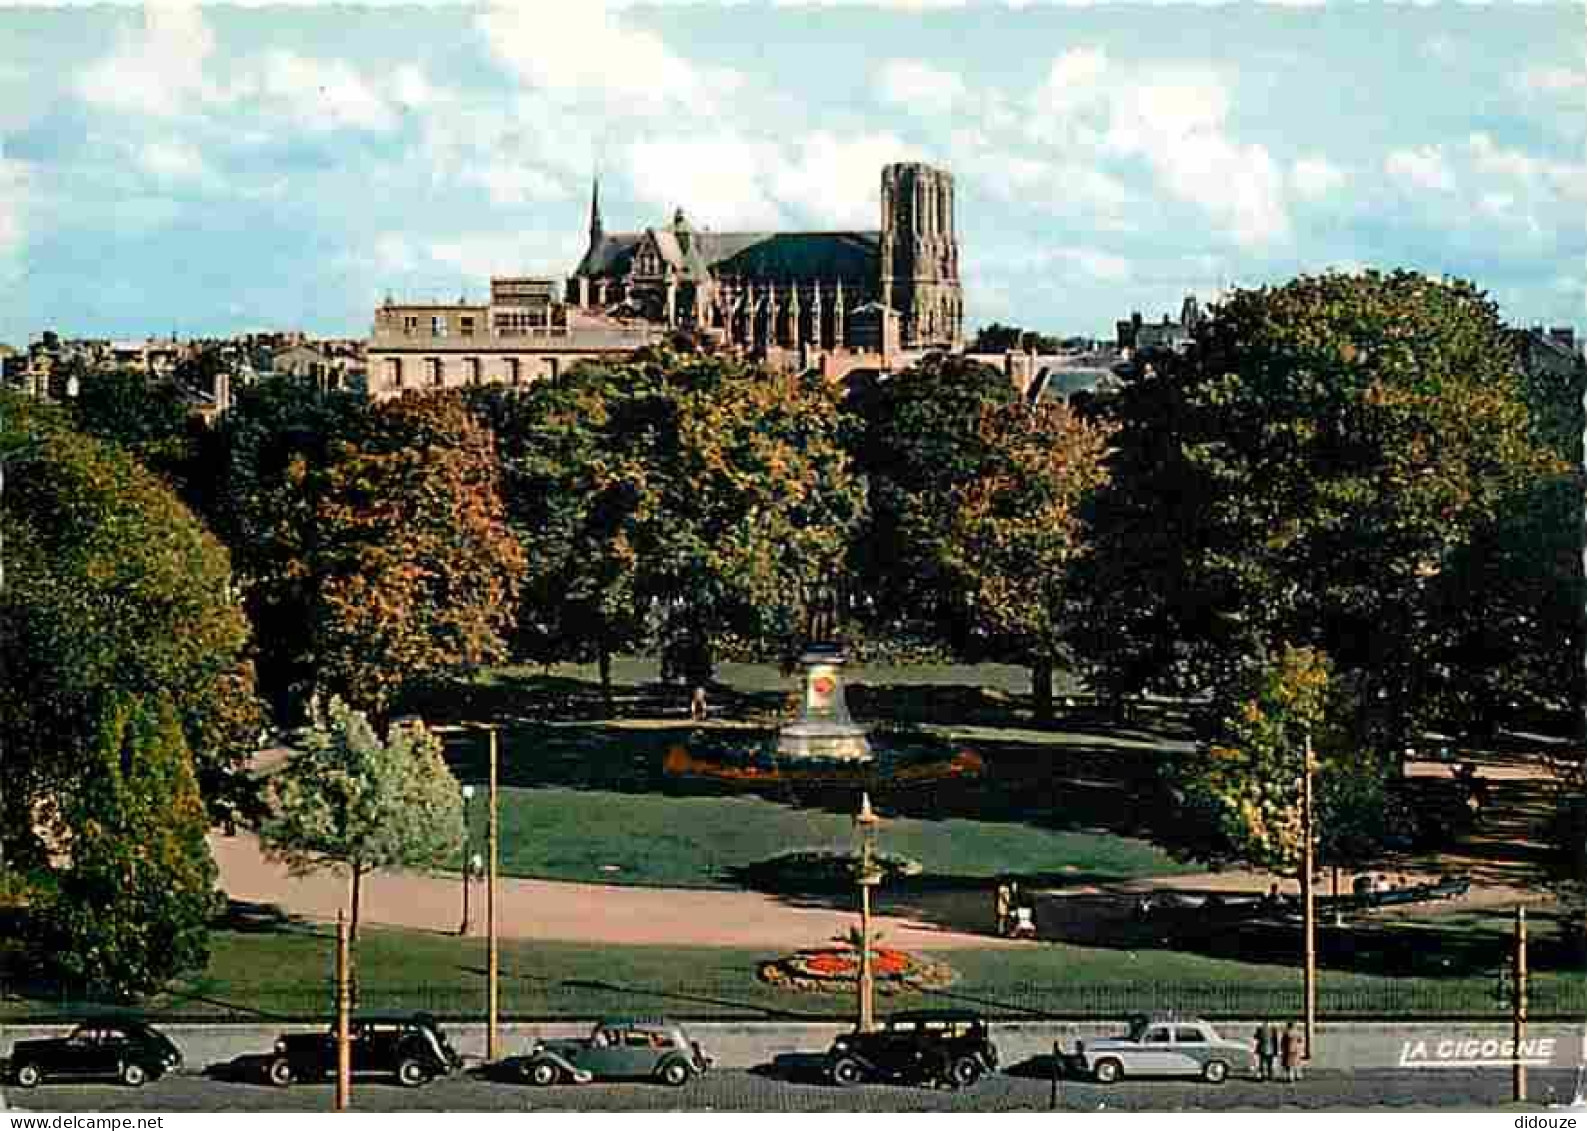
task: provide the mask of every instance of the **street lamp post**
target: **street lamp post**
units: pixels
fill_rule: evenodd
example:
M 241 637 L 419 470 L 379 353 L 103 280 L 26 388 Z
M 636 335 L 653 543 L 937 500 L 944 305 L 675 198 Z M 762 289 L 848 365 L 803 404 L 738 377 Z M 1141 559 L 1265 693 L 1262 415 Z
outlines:
M 1311 731 L 1308 726 L 1304 739 L 1302 888 L 1304 947 L 1304 1060 L 1313 1058 L 1313 1046 L 1316 1017 L 1316 925 L 1314 881 L 1315 867 L 1315 818 L 1313 792 L 1314 763 Z
M 871 1032 L 874 1028 L 874 977 L 872 963 L 871 890 L 880 883 L 881 875 L 874 858 L 876 832 L 879 819 L 870 805 L 868 793 L 863 793 L 860 811 L 854 819 L 860 842 L 860 866 L 858 876 L 861 898 L 861 926 L 859 943 L 858 1010 L 858 1028 L 860 1032 Z
M 466 784 L 461 787 L 464 833 L 462 872 L 462 913 L 461 922 L 457 932 L 460 937 L 468 935 L 470 924 L 470 888 L 473 875 L 478 872 L 482 858 L 477 854 L 469 854 L 472 844 L 470 815 L 471 811 L 471 802 L 476 792 L 473 784 Z

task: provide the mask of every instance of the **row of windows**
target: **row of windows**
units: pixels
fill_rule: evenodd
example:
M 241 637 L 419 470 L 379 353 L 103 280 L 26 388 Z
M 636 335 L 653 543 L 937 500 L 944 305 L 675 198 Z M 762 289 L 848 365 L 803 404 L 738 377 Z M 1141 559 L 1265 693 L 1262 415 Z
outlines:
M 397 390 L 412 388 L 436 388 L 450 385 L 479 385 L 488 380 L 514 385 L 522 385 L 526 377 L 531 375 L 520 358 L 501 358 L 498 366 L 493 366 L 494 372 L 488 372 L 481 358 L 473 357 L 462 358 L 451 368 L 443 358 L 433 357 L 417 359 L 417 365 L 409 364 L 415 359 L 385 358 L 382 373 L 384 387 Z M 554 380 L 558 374 L 560 358 L 547 358 L 544 374 Z M 449 367 L 458 376 L 453 380 L 447 381 Z
M 428 317 L 428 328 L 431 336 L 440 337 L 448 337 L 451 324 L 447 315 L 435 314 Z M 475 315 L 458 315 L 457 320 L 457 332 L 459 336 L 471 337 L 475 334 L 477 321 Z M 403 319 L 403 330 L 405 335 L 412 336 L 418 333 L 422 319 L 417 315 L 406 315 Z

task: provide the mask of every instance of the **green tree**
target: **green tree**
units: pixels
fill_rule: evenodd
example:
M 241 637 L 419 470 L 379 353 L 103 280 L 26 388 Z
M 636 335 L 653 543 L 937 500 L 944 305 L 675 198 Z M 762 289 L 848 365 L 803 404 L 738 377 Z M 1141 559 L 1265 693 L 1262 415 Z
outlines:
M 320 548 L 319 507 L 325 491 L 325 474 L 337 446 L 358 434 L 367 408 L 351 394 L 323 391 L 307 380 L 277 378 L 240 390 L 235 405 L 215 430 L 202 438 L 189 481 L 194 504 L 231 551 L 244 607 L 254 628 L 259 684 L 279 719 L 294 720 L 307 705 L 318 670 L 312 644 L 320 594 L 316 563 Z
M 1 451 L 29 437 L 29 457 L 8 466 L 3 513 L 6 581 L 0 608 L 5 679 L 0 682 L 0 726 L 3 730 L 6 786 L 0 829 L 9 849 L 20 848 L 43 860 L 25 815 L 37 800 L 69 793 L 89 770 L 100 720 L 116 695 L 169 696 L 194 757 L 201 791 L 217 816 L 246 795 L 248 786 L 240 766 L 256 746 L 260 723 L 247 656 L 248 626 L 233 590 L 227 553 L 165 485 L 120 449 L 70 431 L 62 415 L 8 394 L 0 394 Z
M 1352 731 L 1354 711 L 1347 688 L 1333 680 L 1326 657 L 1312 649 L 1283 646 L 1271 662 L 1245 664 L 1218 704 L 1220 721 L 1212 737 L 1174 765 L 1170 775 L 1176 810 L 1163 827 L 1163 840 L 1180 855 L 1209 863 L 1237 863 L 1291 877 L 1301 873 L 1303 852 L 1305 745 L 1309 737 L 1314 751 L 1314 817 L 1318 866 L 1354 864 L 1371 859 L 1389 834 L 1392 809 L 1387 796 L 1392 763 L 1358 744 Z
M 1271 653 L 1287 640 L 1316 647 L 1362 687 L 1357 733 L 1376 748 L 1397 748 L 1438 710 L 1437 672 L 1459 659 L 1439 591 L 1452 564 L 1484 523 L 1492 522 L 1517 490 L 1559 464 L 1534 438 L 1507 337 L 1493 304 L 1470 284 L 1402 272 L 1302 277 L 1281 287 L 1237 292 L 1213 312 L 1187 355 L 1156 357 L 1103 408 L 1118 423 L 1110 487 L 1099 496 L 1094 525 L 1097 546 L 1086 585 L 1094 597 L 1082 642 L 1104 687 L 1118 695 L 1155 683 L 1203 691 L 1223 684 L 1243 658 Z
M 49 832 L 63 844 L 68 861 L 58 874 L 55 894 L 38 909 L 50 961 L 72 979 L 122 996 L 156 992 L 174 975 L 203 968 L 208 959 L 208 929 L 216 871 L 205 838 L 207 820 L 193 771 L 193 761 L 169 695 L 143 696 L 115 693 L 108 698 L 82 774 L 59 808 L 59 820 Z
M 180 477 L 189 458 L 194 435 L 190 429 L 188 407 L 175 384 L 132 369 L 84 370 L 79 376 L 76 396 L 69 401 L 72 424 L 80 432 L 120 444 L 146 466 L 170 478 Z
M 352 935 L 356 939 L 361 913 L 362 878 L 374 870 L 439 868 L 456 859 L 463 846 L 464 830 L 460 788 L 443 759 L 440 738 L 419 723 L 396 724 L 382 741 L 366 715 L 333 698 L 326 710 L 317 713 L 293 757 L 271 778 L 268 789 L 271 814 L 260 826 L 265 849 L 300 875 L 330 867 L 345 868 L 350 877 L 349 914 Z

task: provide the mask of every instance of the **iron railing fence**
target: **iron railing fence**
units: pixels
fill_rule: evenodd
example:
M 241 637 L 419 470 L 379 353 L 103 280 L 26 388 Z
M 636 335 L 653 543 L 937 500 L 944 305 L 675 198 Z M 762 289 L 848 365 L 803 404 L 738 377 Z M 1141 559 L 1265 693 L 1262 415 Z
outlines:
M 1210 1019 L 1295 1018 L 1303 1011 L 1299 977 L 1291 984 L 1159 981 L 1105 982 L 961 982 L 940 990 L 878 994 L 878 1011 L 928 1007 L 965 1007 L 997 1020 L 1107 1020 L 1163 1010 Z M 662 984 L 618 984 L 590 980 L 538 981 L 526 974 L 503 973 L 500 1012 L 505 1020 L 583 1020 L 613 1015 L 663 1014 L 685 1020 L 846 1021 L 854 1015 L 853 991 L 824 994 L 786 992 L 743 978 L 691 979 Z M 25 989 L 0 983 L 0 1022 L 54 1023 L 118 1013 L 133 1013 L 156 1022 L 313 1022 L 328 1019 L 334 1011 L 335 989 L 328 981 L 312 980 L 202 992 L 171 993 L 141 1002 L 129 1002 L 79 988 Z M 1405 1021 L 1455 1019 L 1500 1021 L 1510 1016 L 1508 993 L 1496 980 L 1411 978 L 1330 980 L 1326 975 L 1319 982 L 1318 1011 L 1322 1020 Z M 476 986 L 357 984 L 353 1004 L 361 1015 L 426 1013 L 448 1021 L 482 1021 L 485 1009 L 484 979 Z M 1587 1019 L 1587 978 L 1543 973 L 1530 979 L 1528 1013 L 1535 1021 Z

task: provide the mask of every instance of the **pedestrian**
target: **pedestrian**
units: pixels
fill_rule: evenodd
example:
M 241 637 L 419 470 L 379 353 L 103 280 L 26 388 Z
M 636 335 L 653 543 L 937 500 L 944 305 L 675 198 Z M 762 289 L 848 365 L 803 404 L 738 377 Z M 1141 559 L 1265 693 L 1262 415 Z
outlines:
M 1012 893 L 1009 883 L 999 882 L 996 889 L 995 904 L 996 927 L 997 935 L 1006 937 L 1012 904 Z
M 697 685 L 693 693 L 690 704 L 690 716 L 692 720 L 697 722 L 706 720 L 708 713 L 708 705 L 704 686 Z
M 1260 1078 L 1269 1081 L 1276 1079 L 1276 1062 L 1278 1058 L 1280 1042 L 1279 1029 L 1273 1021 L 1268 1020 L 1258 1029 L 1259 1043 L 1258 1052 L 1260 1067 Z
M 1303 1057 L 1303 1038 L 1297 1031 L 1293 1022 L 1289 1022 L 1284 1030 L 1281 1047 L 1282 1066 L 1284 1071 L 1284 1079 L 1288 1082 L 1298 1082 L 1301 1078 L 1301 1065 Z
M 1253 1034 L 1253 1052 L 1257 1065 L 1257 1079 L 1266 1080 L 1269 1074 L 1270 1063 L 1264 1053 L 1264 1042 L 1266 1034 L 1266 1024 L 1259 1022 Z

